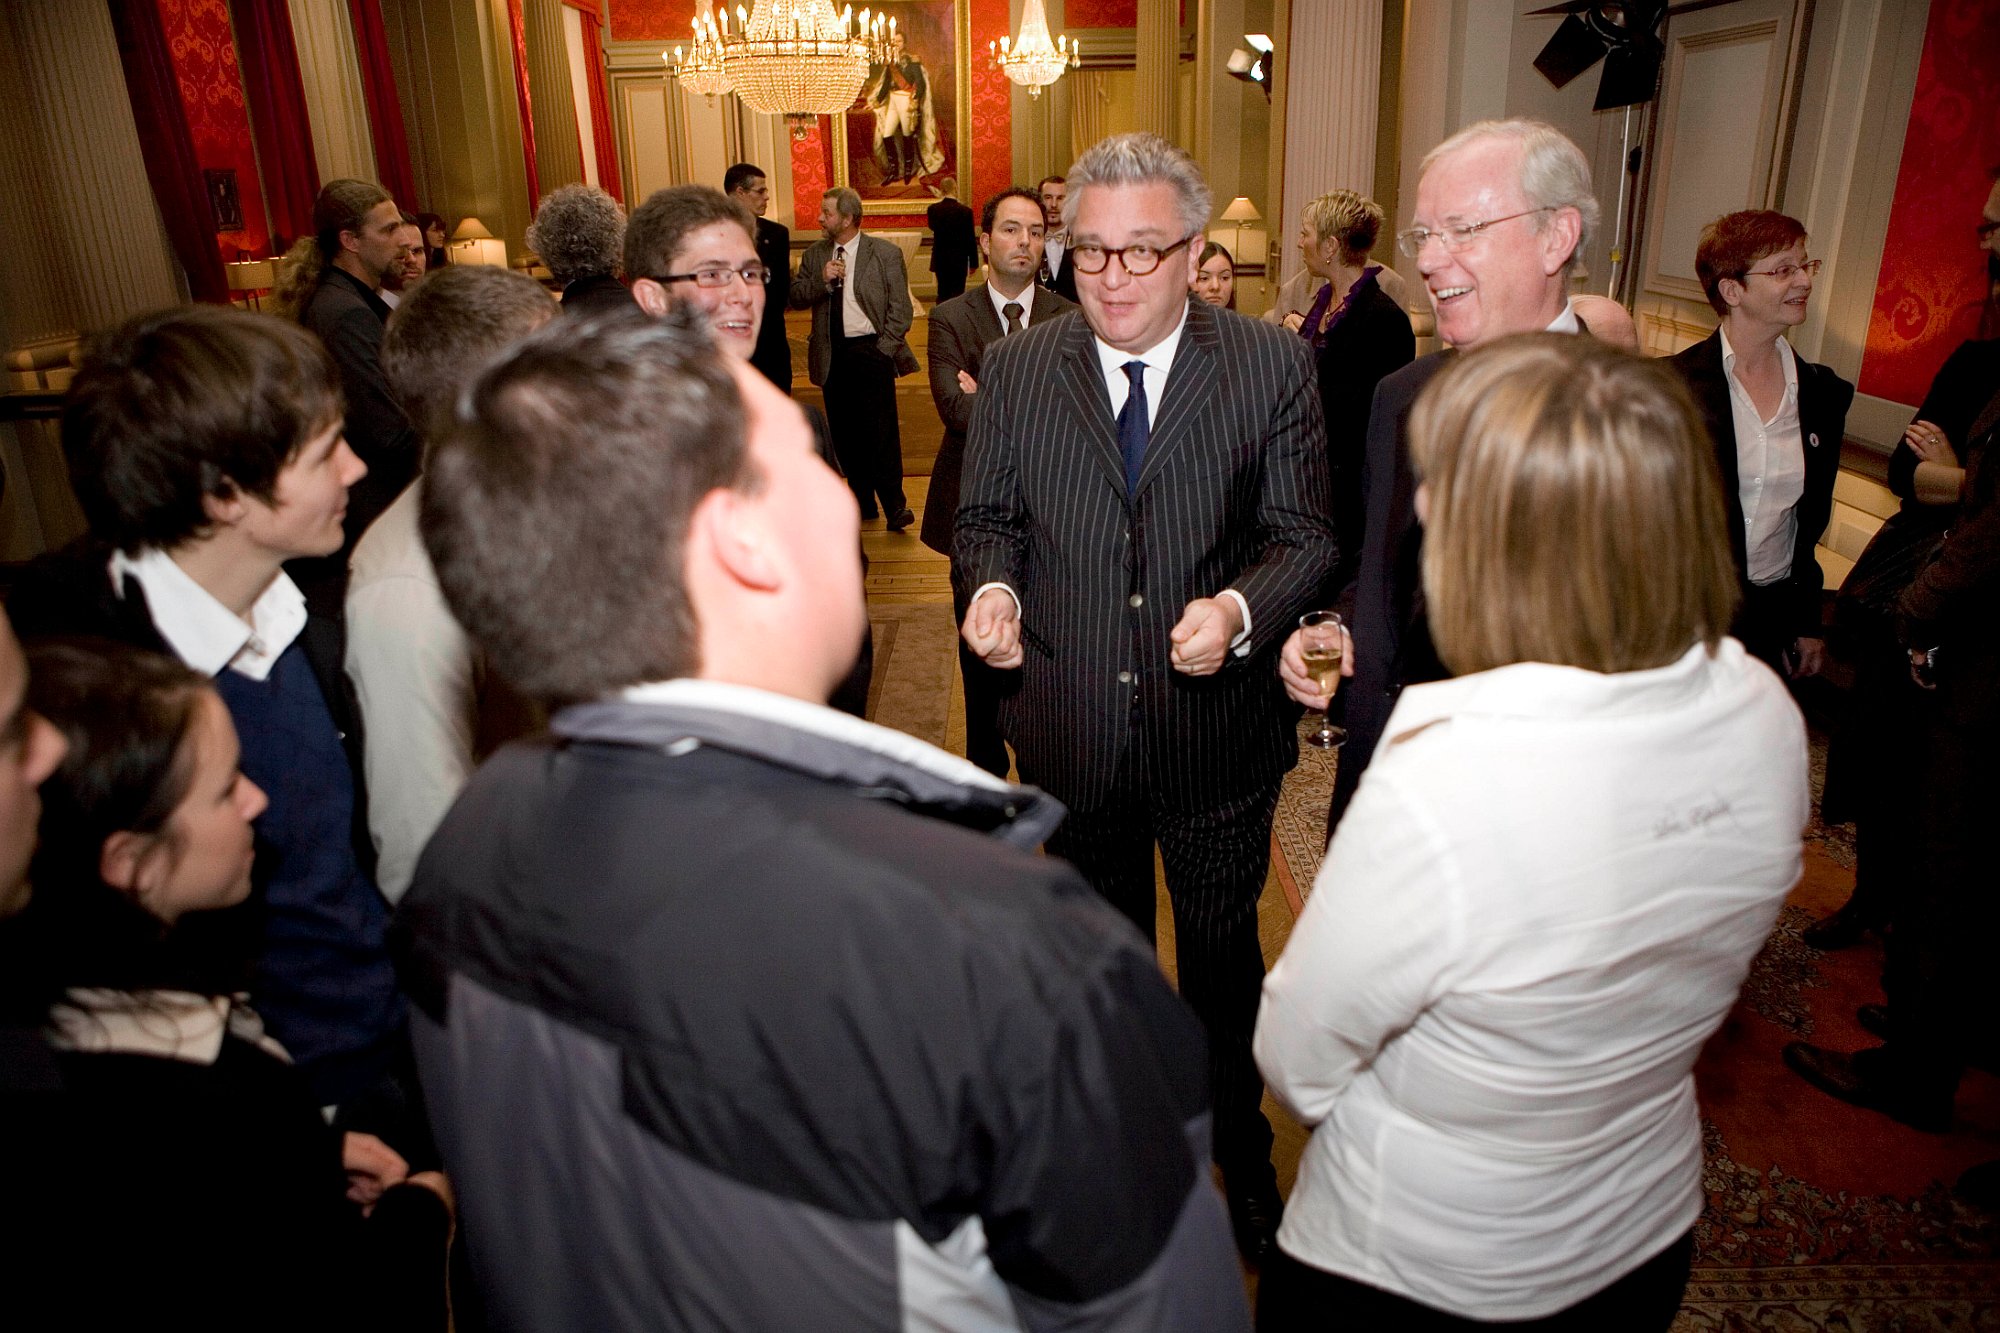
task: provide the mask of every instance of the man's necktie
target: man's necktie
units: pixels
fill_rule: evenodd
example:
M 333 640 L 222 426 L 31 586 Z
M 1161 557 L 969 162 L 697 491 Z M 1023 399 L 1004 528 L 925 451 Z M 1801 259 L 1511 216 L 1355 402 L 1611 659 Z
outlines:
M 1144 379 L 1145 362 L 1135 359 L 1122 367 L 1132 385 L 1127 400 L 1117 419 L 1117 433 L 1129 496 L 1134 493 L 1148 443 L 1149 431 L 1149 416 Z
M 1023 306 L 1017 302 L 1008 302 L 1002 309 L 1005 335 L 1020 331 L 1020 320 L 1023 313 Z

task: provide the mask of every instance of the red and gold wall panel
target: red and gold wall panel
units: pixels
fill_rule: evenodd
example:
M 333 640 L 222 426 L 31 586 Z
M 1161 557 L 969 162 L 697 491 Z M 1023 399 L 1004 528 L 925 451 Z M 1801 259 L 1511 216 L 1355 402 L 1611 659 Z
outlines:
M 261 258 L 269 255 L 269 236 L 260 187 L 256 156 L 226 0 L 157 0 L 199 166 L 205 171 L 234 170 L 242 227 L 217 233 L 217 246 L 225 263 L 239 259 L 239 251 Z
M 1992 183 L 1988 170 L 2000 164 L 2000 7 L 1989 0 L 1933 0 L 1859 379 L 1861 392 L 1902 403 L 1920 402 L 1935 371 L 1958 344 L 1975 333 L 1987 289 L 1986 255 L 1978 249 L 1975 229 Z

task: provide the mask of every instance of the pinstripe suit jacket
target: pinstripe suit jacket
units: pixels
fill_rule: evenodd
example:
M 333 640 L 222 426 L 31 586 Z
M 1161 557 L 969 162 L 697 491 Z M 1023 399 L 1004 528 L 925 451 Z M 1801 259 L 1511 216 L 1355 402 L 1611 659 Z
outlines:
M 1107 392 L 1092 332 L 1081 315 L 1037 323 L 989 348 L 972 418 L 954 546 L 953 576 L 962 599 L 986 582 L 1004 582 L 1020 596 L 1025 661 L 1000 709 L 1001 732 L 1015 746 L 1023 775 L 1078 809 L 1092 809 L 1110 793 L 1134 714 L 1142 727 L 1150 789 L 1174 804 L 1198 807 L 1278 778 L 1297 758 L 1293 713 L 1276 675 L 1275 653 L 1336 562 L 1321 412 L 1308 347 L 1291 333 L 1191 300 L 1184 333 L 1155 416 L 1136 491 L 1128 496 Z M 1229 588 L 1244 595 L 1253 618 L 1249 649 L 1209 677 L 1188 677 L 1171 669 L 1169 633 L 1189 601 Z

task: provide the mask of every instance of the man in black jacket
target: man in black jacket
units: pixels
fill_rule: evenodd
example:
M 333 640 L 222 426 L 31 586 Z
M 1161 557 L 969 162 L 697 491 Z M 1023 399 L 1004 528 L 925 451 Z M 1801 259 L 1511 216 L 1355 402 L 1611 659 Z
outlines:
M 1064 865 L 1032 850 L 1062 814 L 1049 797 L 822 706 L 850 664 L 864 624 L 856 506 L 817 455 L 802 414 L 749 368 L 717 354 L 684 308 L 650 324 L 545 327 L 480 375 L 432 452 L 426 534 L 452 609 L 510 680 L 543 700 L 588 700 L 555 713 L 551 738 L 506 747 L 477 774 L 428 847 L 399 918 L 423 1084 L 463 1206 L 485 1304 L 519 1328 L 1111 1328 L 1247 1330 L 1222 1210 L 1202 1165 L 1208 1124 L 1198 1030 L 1129 929 Z
M 933 239 L 930 267 L 936 278 L 936 299 L 939 303 L 963 294 L 969 272 L 977 265 L 978 254 L 972 210 L 956 197 L 956 178 L 946 177 L 940 184 L 945 195 L 926 210 L 927 223 Z
M 792 390 L 792 357 L 784 320 L 792 278 L 789 229 L 767 218 L 770 191 L 766 173 L 752 163 L 737 163 L 725 173 L 723 192 L 749 209 L 756 221 L 755 249 L 766 270 L 765 283 L 766 298 L 750 363 L 788 395 Z
M 1569 139 L 1540 121 L 1484 121 L 1465 128 L 1426 156 L 1417 188 L 1414 227 L 1397 238 L 1405 254 L 1416 259 L 1437 310 L 1438 332 L 1449 349 L 1418 359 L 1380 382 L 1373 401 L 1362 463 L 1363 531 L 1340 534 L 1343 545 L 1359 544 L 1361 555 L 1354 582 L 1335 599 L 1352 632 L 1341 674 L 1353 677 L 1346 704 L 1347 741 L 1341 753 L 1327 825 L 1332 836 L 1378 744 L 1403 686 L 1444 676 L 1430 640 L 1421 587 L 1422 532 L 1413 506 L 1416 487 L 1404 427 L 1417 395 L 1450 355 L 1516 332 L 1586 332 L 1568 299 L 1570 278 L 1599 215 L 1586 159 Z M 1293 700 L 1316 709 L 1328 704 L 1305 671 L 1296 631 L 1280 653 L 1282 679 Z

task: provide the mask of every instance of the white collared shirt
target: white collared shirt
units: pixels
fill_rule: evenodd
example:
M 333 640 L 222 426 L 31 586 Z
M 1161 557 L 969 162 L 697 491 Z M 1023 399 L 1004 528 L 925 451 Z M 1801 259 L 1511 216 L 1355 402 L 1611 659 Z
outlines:
M 1031 282 L 1025 287 L 1020 295 L 1011 298 L 1004 295 L 989 281 L 984 287 L 991 300 L 1004 332 L 1024 330 L 1031 321 L 1036 286 Z M 1020 306 L 1019 329 L 1009 331 L 1005 308 L 1009 303 Z
M 1795 354 L 1782 336 L 1776 341 L 1786 384 L 1778 409 L 1769 420 L 1764 420 L 1735 372 L 1737 356 L 1724 329 L 1720 331 L 1724 375 L 1729 387 L 1738 466 L 1738 487 L 1746 540 L 1746 573 L 1751 583 L 1761 586 L 1780 582 L 1789 576 L 1797 537 L 1797 506 L 1803 495 L 1805 480 L 1804 448 L 1798 402 L 1798 377 Z
M 1582 333 L 1584 328 L 1574 310 L 1573 304 L 1566 300 L 1563 310 L 1543 331 L 1572 334 Z
M 848 338 L 875 334 L 877 330 L 859 304 L 856 292 L 857 262 L 861 233 L 857 232 L 849 241 L 834 246 L 836 255 L 844 260 L 846 276 L 841 285 L 842 331 Z
M 237 616 L 192 578 L 165 551 L 150 547 L 134 558 L 115 552 L 109 564 L 114 589 L 122 589 L 126 574 L 136 579 L 145 594 L 152 621 L 163 639 L 186 666 L 213 677 L 228 667 L 254 680 L 266 680 L 277 661 L 302 632 L 308 619 L 303 594 L 282 570 L 253 603 L 246 618 Z
M 1067 248 L 1066 231 L 1045 234 L 1044 244 L 1045 248 L 1044 265 L 1052 277 L 1059 273 L 1062 256 Z

